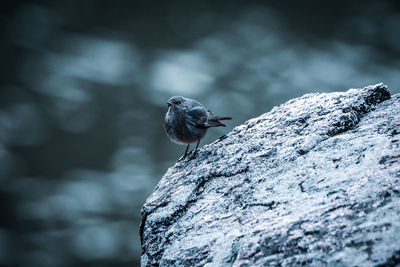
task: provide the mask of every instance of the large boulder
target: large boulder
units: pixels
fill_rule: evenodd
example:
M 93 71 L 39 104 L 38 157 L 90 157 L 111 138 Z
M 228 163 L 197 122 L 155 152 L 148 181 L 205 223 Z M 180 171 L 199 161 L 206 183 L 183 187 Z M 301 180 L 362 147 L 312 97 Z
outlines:
M 386 85 L 378 84 L 359 89 L 351 89 L 346 92 L 308 94 L 290 101 L 257 118 L 252 119 L 237 127 L 225 137 L 200 149 L 195 157 L 189 157 L 169 169 L 143 207 L 141 228 L 142 254 L 142 266 L 163 265 L 196 266 L 244 266 L 303 265 L 386 266 L 400 264 L 400 94 L 391 97 Z

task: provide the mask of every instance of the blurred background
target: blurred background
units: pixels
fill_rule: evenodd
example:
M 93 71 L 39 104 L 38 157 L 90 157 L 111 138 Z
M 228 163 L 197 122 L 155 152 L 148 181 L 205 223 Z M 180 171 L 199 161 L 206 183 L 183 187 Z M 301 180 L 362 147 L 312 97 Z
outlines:
M 393 94 L 400 92 L 400 1 L 394 1 L 188 1 L 2 1 L 0 16 L 1 45 L 0 138 L 0 266 L 139 266 L 141 251 L 139 237 L 140 208 L 167 169 L 183 154 L 185 147 L 172 144 L 164 133 L 163 123 L 167 99 L 175 94 L 197 99 L 217 114 L 232 116 L 226 128 L 212 129 L 200 145 L 207 144 L 249 119 L 255 117 L 292 98 L 311 92 L 342 91 L 380 82 L 386 83 Z

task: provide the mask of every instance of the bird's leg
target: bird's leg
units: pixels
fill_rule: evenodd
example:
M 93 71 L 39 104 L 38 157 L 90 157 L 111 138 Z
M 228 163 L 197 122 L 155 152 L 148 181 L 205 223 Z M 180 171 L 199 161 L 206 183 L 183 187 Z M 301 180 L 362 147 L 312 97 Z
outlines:
M 200 138 L 197 143 L 196 147 L 194 151 L 194 155 L 196 153 L 200 142 Z
M 187 154 L 190 144 L 188 144 L 186 149 L 185 152 L 185 154 L 177 161 L 180 161 L 186 158 Z
M 193 159 L 196 155 L 197 150 L 200 142 L 200 139 L 199 139 L 196 146 L 195 151 L 194 149 L 192 157 Z

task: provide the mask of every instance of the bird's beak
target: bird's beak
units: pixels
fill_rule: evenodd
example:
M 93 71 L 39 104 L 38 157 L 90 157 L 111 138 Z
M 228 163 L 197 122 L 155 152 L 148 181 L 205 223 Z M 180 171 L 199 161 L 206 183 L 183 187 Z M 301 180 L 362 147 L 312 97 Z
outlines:
M 172 102 L 168 101 L 167 104 L 169 106 L 173 106 L 174 104 Z

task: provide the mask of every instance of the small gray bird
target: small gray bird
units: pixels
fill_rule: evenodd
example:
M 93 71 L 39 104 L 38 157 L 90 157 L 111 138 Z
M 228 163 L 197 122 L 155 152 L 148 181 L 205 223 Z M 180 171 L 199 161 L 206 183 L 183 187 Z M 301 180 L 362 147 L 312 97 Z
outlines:
M 223 117 L 215 116 L 213 113 L 198 102 L 194 100 L 180 96 L 173 96 L 168 101 L 168 110 L 165 116 L 164 126 L 168 136 L 174 142 L 181 145 L 188 144 L 184 155 L 180 160 L 184 159 L 186 156 L 191 143 L 197 142 L 194 154 L 196 153 L 200 141 L 205 135 L 209 127 L 226 126 L 219 120 L 230 120 L 230 117 Z

